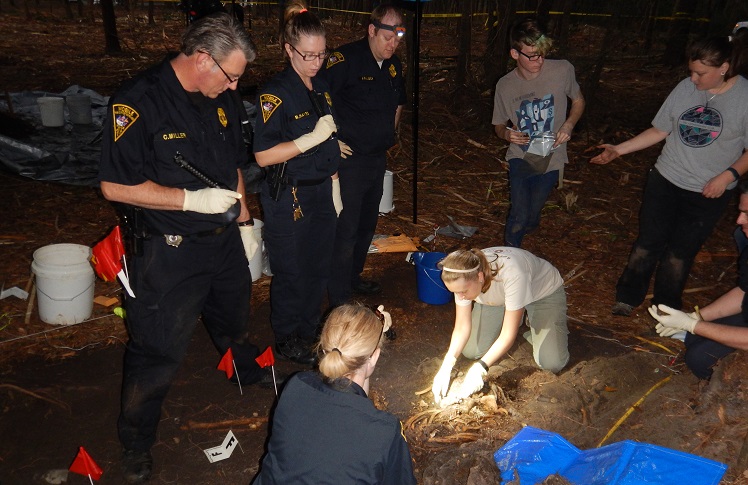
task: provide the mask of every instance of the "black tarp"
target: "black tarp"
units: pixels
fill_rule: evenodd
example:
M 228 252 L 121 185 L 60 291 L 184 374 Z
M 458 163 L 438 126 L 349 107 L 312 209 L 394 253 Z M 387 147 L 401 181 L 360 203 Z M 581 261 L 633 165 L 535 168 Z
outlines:
M 30 124 L 34 128 L 28 136 L 17 139 L 0 134 L 0 164 L 7 170 L 25 177 L 43 181 L 52 181 L 74 185 L 97 186 L 98 166 L 101 148 L 101 131 L 109 97 L 102 96 L 94 91 L 73 85 L 61 93 L 52 93 L 40 91 L 27 91 L 9 94 L 14 114 Z M 88 94 L 91 98 L 93 123 L 89 125 L 74 125 L 70 123 L 67 106 L 65 106 L 65 126 L 57 128 L 43 127 L 37 100 L 40 96 L 55 96 L 64 97 L 73 94 Z M 1 100 L 0 109 L 9 111 L 7 100 Z

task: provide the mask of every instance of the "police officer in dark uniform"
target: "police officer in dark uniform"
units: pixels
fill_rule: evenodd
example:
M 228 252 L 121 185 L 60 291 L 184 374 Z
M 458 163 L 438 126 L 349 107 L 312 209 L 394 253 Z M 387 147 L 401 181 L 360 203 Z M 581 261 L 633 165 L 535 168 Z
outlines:
M 366 258 L 376 227 L 386 165 L 386 151 L 395 144 L 395 131 L 406 97 L 401 61 L 394 53 L 405 34 L 402 13 L 391 5 L 380 5 L 372 12 L 366 37 L 341 47 L 330 55 L 325 69 L 321 74 L 329 83 L 340 129 L 338 133 L 342 146 L 344 160 L 340 163 L 339 174 L 343 209 L 338 220 L 332 274 L 328 287 L 328 294 L 331 305 L 337 305 L 350 300 L 352 293 L 373 294 L 382 290 L 378 282 L 360 279 Z
M 336 129 L 327 83 L 315 77 L 327 57 L 324 27 L 317 17 L 306 9 L 302 2 L 294 2 L 286 9 L 284 27 L 279 40 L 289 65 L 260 90 L 258 103 L 259 113 L 255 128 L 254 150 L 257 164 L 268 168 L 267 184 L 262 187 L 261 196 L 265 223 L 263 237 L 268 253 L 273 278 L 271 284 L 271 323 L 276 339 L 276 350 L 279 355 L 302 364 L 312 364 L 314 360 L 311 350 L 320 320 L 322 301 L 330 270 L 337 211 L 332 197 L 336 187 L 340 150 L 337 140 L 331 136 Z
M 248 261 L 259 245 L 251 227 L 252 219 L 242 196 L 244 189 L 240 168 L 247 159 L 239 121 L 239 108 L 226 90 L 234 89 L 248 62 L 254 59 L 257 51 L 245 30 L 231 17 L 224 13 L 204 17 L 190 25 L 183 36 L 180 52 L 126 83 L 111 100 L 105 126 L 100 171 L 101 190 L 106 198 L 124 205 L 133 251 L 128 255 L 129 275 L 135 298 L 128 298 L 125 304 L 129 336 L 124 362 L 119 435 L 124 448 L 123 469 L 127 483 L 147 482 L 152 472 L 151 447 L 155 441 L 162 403 L 188 346 L 200 315 L 221 356 L 231 349 L 242 385 L 266 379 L 266 373 L 254 362 L 259 350 L 247 340 L 251 283 Z M 181 154 L 181 162 L 191 164 L 192 172 L 175 163 Z
M 271 434 L 260 472 L 252 485 L 285 484 L 343 484 L 414 485 L 416 481 L 413 472 L 411 456 L 398 418 L 390 413 L 377 409 L 367 395 L 370 378 L 380 357 L 383 334 L 391 320 L 386 312 L 382 312 L 383 321 L 379 321 L 372 310 L 360 305 L 342 305 L 331 311 L 323 328 L 319 346 L 321 353 L 318 372 L 310 371 L 298 373 L 287 382 L 274 413 Z

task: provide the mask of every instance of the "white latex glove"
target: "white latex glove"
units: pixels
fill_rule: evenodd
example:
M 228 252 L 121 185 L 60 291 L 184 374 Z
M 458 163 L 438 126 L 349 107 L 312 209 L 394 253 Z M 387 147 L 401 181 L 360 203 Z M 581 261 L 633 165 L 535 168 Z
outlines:
M 435 403 L 438 405 L 442 399 L 447 395 L 451 378 L 451 372 L 456 362 L 456 358 L 451 356 L 446 356 L 438 372 L 434 378 L 432 386 L 432 392 L 434 396 Z
M 332 194 L 333 202 L 335 209 L 337 215 L 339 216 L 343 209 L 342 197 L 341 196 L 339 179 L 332 179 Z
M 252 259 L 259 247 L 260 243 L 254 230 L 253 226 L 240 226 L 239 228 L 241 237 L 245 252 L 248 261 Z
M 647 311 L 660 323 L 655 327 L 659 335 L 668 337 L 680 331 L 685 331 L 693 334 L 698 319 L 689 314 L 669 307 L 665 305 L 661 304 L 656 306 L 651 306 Z M 658 315 L 658 309 L 662 314 Z
M 383 332 L 386 332 L 391 328 L 392 324 L 392 318 L 389 312 L 385 311 L 383 305 L 378 305 L 377 309 L 383 316 L 384 317 L 384 321 Z
M 348 156 L 353 154 L 352 150 L 349 145 L 348 145 L 344 142 L 338 139 L 341 154 L 341 158 L 346 159 L 347 157 Z
M 470 368 L 467 373 L 459 390 L 455 396 L 456 400 L 464 399 L 481 390 L 484 385 L 484 380 L 487 374 L 487 372 L 479 362 L 475 362 Z
M 320 144 L 330 138 L 330 137 L 337 129 L 334 121 L 332 115 L 325 115 L 318 120 L 313 131 L 298 138 L 293 141 L 302 153 Z
M 236 203 L 236 200 L 242 198 L 241 194 L 237 192 L 225 189 L 217 188 L 205 188 L 200 190 L 192 191 L 184 189 L 184 199 L 182 211 L 191 211 L 206 214 L 213 214 L 224 213 Z

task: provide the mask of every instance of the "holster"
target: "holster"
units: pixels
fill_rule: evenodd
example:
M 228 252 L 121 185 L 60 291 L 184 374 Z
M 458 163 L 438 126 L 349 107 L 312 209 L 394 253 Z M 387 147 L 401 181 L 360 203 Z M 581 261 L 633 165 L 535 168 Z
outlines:
M 270 166 L 265 169 L 267 172 L 266 178 L 269 188 L 270 196 L 274 201 L 278 201 L 286 184 L 285 178 L 286 162 Z
M 142 208 L 128 204 L 120 203 L 115 204 L 121 220 L 123 242 L 125 247 L 126 254 L 132 257 L 137 256 L 142 256 L 143 252 L 143 240 L 150 237 L 148 230 L 143 217 L 143 212 Z

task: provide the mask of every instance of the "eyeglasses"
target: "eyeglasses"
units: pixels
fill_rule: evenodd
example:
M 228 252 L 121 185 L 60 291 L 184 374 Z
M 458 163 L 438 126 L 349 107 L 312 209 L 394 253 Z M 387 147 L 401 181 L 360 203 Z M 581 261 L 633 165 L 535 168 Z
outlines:
M 406 33 L 406 28 L 400 25 L 396 26 L 385 24 L 375 20 L 372 20 L 372 25 L 379 29 L 387 30 L 395 33 L 398 38 L 404 37 Z
M 375 348 L 374 349 L 370 355 L 369 357 L 370 359 L 379 347 L 384 333 L 385 319 L 383 314 L 382 314 L 378 309 L 374 308 L 372 309 L 377 317 L 380 321 L 382 326 L 380 334 L 376 342 Z
M 225 76 L 228 82 L 228 84 L 232 84 L 239 81 L 240 76 L 233 79 L 227 73 L 215 59 L 212 55 L 208 54 L 216 65 Z
M 305 61 L 310 62 L 318 60 L 318 59 L 323 60 L 329 56 L 330 52 L 326 49 L 325 51 L 315 54 L 303 54 L 291 44 L 289 43 L 293 50 Z
M 541 59 L 539 58 L 545 57 L 541 54 L 537 54 L 529 55 L 525 53 L 520 50 L 517 50 L 518 53 L 525 57 L 530 61 L 535 61 Z

